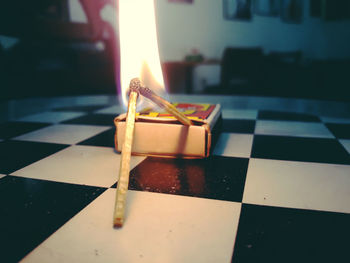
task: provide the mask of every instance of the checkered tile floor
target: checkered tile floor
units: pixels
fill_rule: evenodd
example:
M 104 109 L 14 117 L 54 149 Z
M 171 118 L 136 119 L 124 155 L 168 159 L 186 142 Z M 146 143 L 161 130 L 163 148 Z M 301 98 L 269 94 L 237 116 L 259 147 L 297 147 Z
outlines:
M 113 149 L 113 118 L 122 111 L 120 107 L 107 105 L 91 106 L 84 106 L 60 108 L 0 124 L 0 262 L 132 262 L 349 262 L 350 208 L 350 119 L 316 116 L 289 112 L 223 109 L 223 129 L 211 157 L 201 160 L 183 160 L 137 157 L 132 157 L 132 167 L 127 206 L 127 218 L 123 228 L 117 230 L 112 228 L 112 218 L 120 156 Z

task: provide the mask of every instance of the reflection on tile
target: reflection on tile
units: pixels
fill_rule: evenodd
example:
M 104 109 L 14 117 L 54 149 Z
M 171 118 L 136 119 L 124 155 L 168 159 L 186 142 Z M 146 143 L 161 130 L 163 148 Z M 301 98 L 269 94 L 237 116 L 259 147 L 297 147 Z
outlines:
M 23 260 L 24 263 L 33 262 L 59 262 L 63 260 L 67 262 L 189 262 L 229 262 L 231 259 L 241 205 L 238 203 L 170 195 L 133 191 L 128 192 L 126 219 L 123 228 L 113 230 L 112 223 L 113 210 L 115 199 L 115 189 L 109 189 L 51 236 Z
M 110 147 L 114 148 L 115 145 L 114 144 L 115 128 L 112 128 L 88 139 L 79 143 L 79 145 L 102 146 L 103 147 Z
M 284 137 L 280 136 L 271 136 L 255 135 L 254 137 L 251 157 L 257 158 L 298 161 L 311 162 L 331 163 L 340 164 L 350 164 L 350 156 L 337 140 L 333 139 L 315 138 Z
M 15 172 L 14 175 L 23 177 L 70 183 L 106 187 L 110 187 L 118 180 L 120 159 L 120 154 L 115 153 L 113 149 L 104 147 L 82 146 L 72 146 L 62 151 L 57 153 Z M 131 169 L 141 162 L 145 157 L 133 157 L 131 159 Z
M 27 116 L 23 118 L 20 119 L 20 121 L 38 122 L 49 123 L 57 123 L 84 115 L 86 113 L 80 112 L 68 112 L 70 111 L 65 112 L 53 111 L 51 112 L 45 112 Z
M 73 119 L 64 122 L 62 123 L 69 124 L 80 124 L 93 125 L 97 125 L 114 126 L 114 120 L 116 116 L 112 114 L 91 114 Z
M 67 145 L 59 144 L 53 144 L 33 142 L 19 141 L 4 141 L 0 143 L 0 173 L 7 174 L 11 173 L 28 165 L 48 156 L 61 150 L 67 147 Z
M 243 157 L 248 158 L 250 157 L 253 139 L 253 135 L 245 134 L 225 133 L 221 133 L 221 134 L 214 150 L 213 154 L 216 155 L 226 156 L 239 157 Z
M 313 115 L 306 114 L 300 113 L 287 112 L 273 111 L 267 111 L 261 110 L 263 111 L 259 111 L 258 118 L 258 119 L 263 120 L 278 120 L 306 122 L 319 122 L 320 120 L 319 118 Z
M 19 122 L 7 122 L 5 123 L 1 123 L 0 126 L 0 138 L 3 139 L 9 139 L 13 137 L 17 136 L 46 127 L 50 125 L 51 124 L 39 123 Z
M 350 234 L 350 215 L 337 213 L 313 211 L 296 209 L 272 207 L 242 204 L 241 214 L 232 262 L 291 262 L 343 262 L 348 256 L 348 238 Z
M 58 124 L 29 133 L 23 135 L 15 138 L 14 139 L 18 140 L 31 141 L 44 142 L 55 143 L 70 144 L 74 144 L 91 137 L 110 128 L 110 127 L 101 126 L 83 125 L 74 125 L 62 124 Z
M 344 147 L 348 152 L 350 155 L 350 140 L 349 140 L 341 139 L 343 140 L 339 140 L 339 141 Z
M 223 118 L 226 119 L 250 119 L 255 120 L 257 117 L 257 110 L 247 110 L 229 109 L 223 109 L 222 112 Z
M 293 122 L 295 121 L 262 121 L 260 120 L 256 122 L 255 134 L 267 135 L 288 136 L 308 137 L 331 138 L 335 138 L 324 125 L 323 123 Z
M 1 174 L 0 175 L 0 179 L 6 176 L 7 175 Z
M 254 134 L 255 122 L 254 120 L 241 120 L 227 119 L 223 119 L 223 121 L 222 132 L 233 133 L 249 133 Z
M 28 253 L 42 242 L 76 214 L 105 190 L 100 188 L 67 184 L 22 178 L 12 176 L 8 176 L 0 180 L 0 216 L 1 222 L 0 226 L 1 262 L 17 262 Z M 44 262 L 40 260 L 37 262 Z
M 80 111 L 87 112 L 91 112 L 108 107 L 110 105 L 78 105 L 74 106 L 70 106 L 55 108 L 52 110 L 57 111 L 75 111 L 82 112 Z
M 126 108 L 125 110 L 124 107 L 116 105 L 112 106 L 102 109 L 97 110 L 93 113 L 98 114 L 114 114 L 116 116 L 122 113 L 126 112 Z
M 284 161 L 257 159 L 250 159 L 243 199 L 244 204 L 245 203 L 286 207 L 308 209 L 338 212 L 350 213 L 350 165 L 338 165 Z
M 326 117 L 321 117 L 321 120 L 325 123 L 339 123 L 350 124 L 350 118 L 342 118 Z
M 329 123 L 325 125 L 327 126 L 327 128 L 337 137 L 335 138 L 344 139 L 350 139 L 350 124 L 339 124 Z
M 196 160 L 174 159 L 155 158 L 149 157 L 131 171 L 129 189 L 164 193 L 191 196 L 202 197 L 214 199 L 240 202 L 242 199 L 244 185 L 247 169 L 249 159 L 217 156 L 212 156 L 208 158 Z

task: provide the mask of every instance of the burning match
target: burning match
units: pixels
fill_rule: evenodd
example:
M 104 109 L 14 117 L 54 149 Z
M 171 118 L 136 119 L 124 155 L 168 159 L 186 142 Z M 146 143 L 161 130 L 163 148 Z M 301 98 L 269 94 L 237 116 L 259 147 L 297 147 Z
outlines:
M 135 78 L 131 81 L 130 85 L 134 87 L 140 94 L 154 102 L 157 105 L 165 110 L 170 114 L 172 115 L 179 121 L 183 124 L 187 126 L 193 125 L 192 121 L 189 119 L 174 106 L 166 100 L 162 98 L 156 94 L 149 88 L 142 85 L 140 80 L 137 78 Z
M 128 189 L 129 179 L 131 152 L 133 141 L 136 111 L 136 104 L 139 93 L 135 82 L 131 81 L 129 88 L 129 98 L 127 115 L 126 122 L 126 126 L 124 142 L 122 147 L 121 156 L 119 176 L 118 184 L 116 194 L 116 199 L 114 212 L 113 223 L 114 227 L 118 228 L 123 226 L 125 211 L 126 198 Z
M 137 77 L 131 80 L 129 87 L 129 98 L 127 115 L 126 120 L 126 128 L 124 141 L 121 152 L 121 158 L 119 176 L 118 184 L 116 194 L 116 198 L 113 222 L 114 227 L 122 227 L 124 221 L 126 198 L 128 188 L 129 180 L 131 152 L 132 148 L 134 133 L 136 110 L 136 106 L 138 95 L 141 94 L 155 103 L 177 118 L 181 123 L 188 126 L 192 125 L 192 122 L 183 114 L 174 107 L 174 106 L 164 99 L 155 94 L 152 90 L 146 87 L 142 86 L 141 82 Z

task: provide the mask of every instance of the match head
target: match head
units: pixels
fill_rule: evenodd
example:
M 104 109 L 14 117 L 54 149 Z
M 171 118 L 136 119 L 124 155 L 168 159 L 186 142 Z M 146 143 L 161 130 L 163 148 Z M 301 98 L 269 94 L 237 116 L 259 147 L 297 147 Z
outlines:
M 134 78 L 130 81 L 129 88 L 129 93 L 131 92 L 135 92 L 140 93 L 140 89 L 142 86 L 141 82 L 139 78 Z

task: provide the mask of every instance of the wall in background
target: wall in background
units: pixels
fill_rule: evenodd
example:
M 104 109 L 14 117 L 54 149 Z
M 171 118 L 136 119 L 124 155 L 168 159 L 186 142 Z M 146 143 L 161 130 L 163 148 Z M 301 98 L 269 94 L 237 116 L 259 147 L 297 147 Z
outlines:
M 197 48 L 206 58 L 220 58 L 225 47 L 230 46 L 261 46 L 266 53 L 273 51 L 289 51 L 302 50 L 305 59 L 327 59 L 350 58 L 350 21 L 326 22 L 320 19 L 309 17 L 309 1 L 304 1 L 303 19 L 300 24 L 285 23 L 278 17 L 259 16 L 254 14 L 251 21 L 223 20 L 223 0 L 194 0 L 193 4 L 187 4 L 171 3 L 166 0 L 156 0 L 160 53 L 163 61 L 175 61 L 182 60 L 193 48 Z

